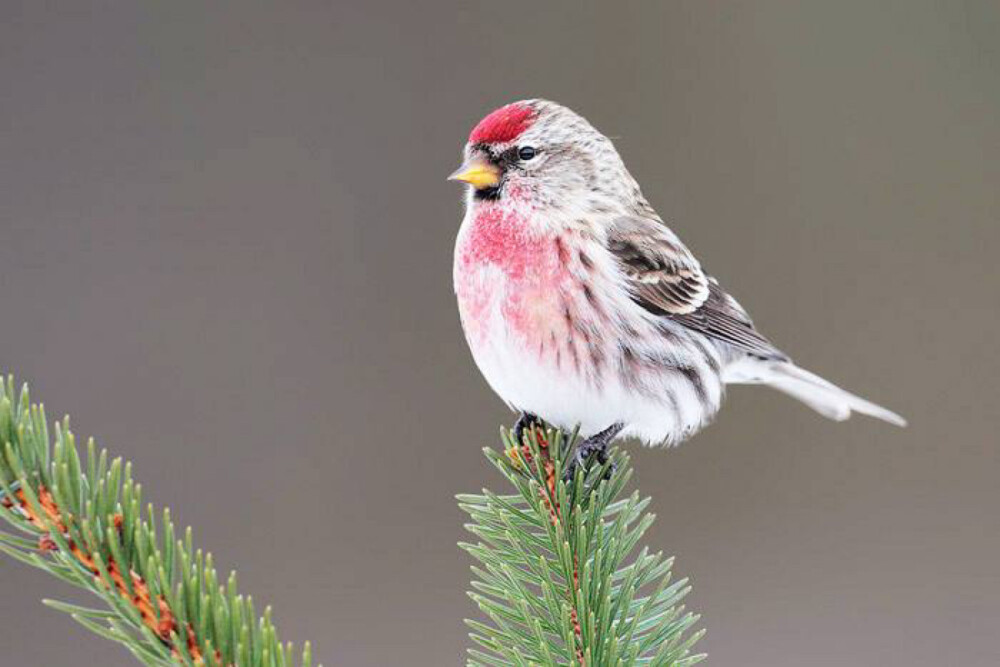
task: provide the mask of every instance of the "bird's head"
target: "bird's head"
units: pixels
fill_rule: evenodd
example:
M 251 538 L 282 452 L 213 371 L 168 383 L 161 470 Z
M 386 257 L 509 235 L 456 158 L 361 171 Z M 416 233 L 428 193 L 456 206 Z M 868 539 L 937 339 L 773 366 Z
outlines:
M 594 208 L 613 209 L 626 206 L 629 200 L 641 195 L 611 142 L 586 120 L 568 108 L 546 100 L 534 99 L 511 103 L 490 113 L 474 127 L 465 146 L 463 165 L 448 178 L 470 184 L 470 204 L 490 201 L 508 205 L 525 205 L 537 211 L 560 212 L 570 215 L 583 214 Z

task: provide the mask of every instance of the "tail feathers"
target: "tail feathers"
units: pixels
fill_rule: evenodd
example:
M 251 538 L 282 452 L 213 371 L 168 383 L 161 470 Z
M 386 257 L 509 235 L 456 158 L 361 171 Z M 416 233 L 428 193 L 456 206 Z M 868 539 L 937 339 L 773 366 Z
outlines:
M 824 416 L 837 421 L 847 420 L 853 412 L 864 414 L 904 428 L 908 423 L 900 415 L 849 392 L 812 373 L 789 362 L 748 360 L 728 368 L 724 378 L 727 383 L 742 384 L 764 384 L 785 393 L 802 402 Z

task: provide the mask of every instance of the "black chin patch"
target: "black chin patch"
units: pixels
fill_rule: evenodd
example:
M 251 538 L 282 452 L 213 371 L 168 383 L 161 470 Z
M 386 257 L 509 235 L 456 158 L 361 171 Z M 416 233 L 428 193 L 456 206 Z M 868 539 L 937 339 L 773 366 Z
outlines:
M 474 199 L 481 201 L 496 201 L 500 196 L 500 186 L 493 186 L 495 187 L 481 188 L 474 189 Z

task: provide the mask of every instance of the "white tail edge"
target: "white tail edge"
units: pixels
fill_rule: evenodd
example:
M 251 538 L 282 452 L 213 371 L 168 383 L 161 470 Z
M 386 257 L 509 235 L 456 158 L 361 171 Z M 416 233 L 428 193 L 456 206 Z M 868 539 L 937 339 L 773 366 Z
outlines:
M 837 421 L 847 420 L 853 412 L 864 414 L 900 427 L 907 426 L 906 420 L 896 413 L 849 392 L 818 376 L 789 362 L 764 361 L 749 358 L 731 365 L 724 370 L 723 379 L 727 384 L 764 384 L 795 398 L 824 416 Z

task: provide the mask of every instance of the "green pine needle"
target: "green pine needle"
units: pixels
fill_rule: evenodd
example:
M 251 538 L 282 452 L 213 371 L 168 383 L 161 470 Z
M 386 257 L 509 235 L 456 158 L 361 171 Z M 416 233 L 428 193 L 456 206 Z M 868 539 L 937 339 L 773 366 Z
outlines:
M 481 564 L 473 567 L 470 597 L 487 618 L 466 621 L 474 647 L 467 650 L 469 667 L 527 665 L 598 667 L 665 666 L 684 667 L 700 662 L 706 656 L 690 652 L 704 631 L 691 631 L 700 618 L 679 604 L 691 589 L 686 579 L 671 582 L 672 560 L 637 545 L 655 518 L 644 511 L 650 502 L 637 493 L 621 498 L 633 471 L 628 455 L 616 447 L 604 465 L 592 463 L 586 471 L 578 469 L 570 484 L 561 480 L 575 440 L 553 429 L 527 432 L 524 443 L 514 443 L 512 433 L 503 432 L 503 451 L 484 449 L 485 455 L 513 486 L 516 493 L 501 496 L 485 490 L 479 495 L 458 495 L 459 507 L 472 518 L 466 527 L 480 541 L 459 544 Z
M 221 585 L 211 555 L 194 548 L 189 527 L 178 540 L 168 509 L 159 516 L 149 504 L 144 517 L 140 486 L 133 481 L 131 465 L 97 450 L 92 440 L 87 443 L 85 460 L 81 460 L 67 418 L 56 425 L 53 442 L 43 406 L 31 404 L 27 386 L 15 394 L 13 377 L 0 378 L 0 519 L 29 538 L 0 531 L 0 552 L 96 595 L 104 606 L 95 609 L 46 599 L 44 604 L 65 613 L 96 634 L 124 645 L 140 663 L 153 666 L 182 665 L 238 665 L 242 667 L 312 667 L 311 646 L 306 643 L 297 662 L 291 644 L 281 644 L 268 607 L 262 617 L 256 617 L 251 599 L 238 594 L 235 572 Z

